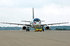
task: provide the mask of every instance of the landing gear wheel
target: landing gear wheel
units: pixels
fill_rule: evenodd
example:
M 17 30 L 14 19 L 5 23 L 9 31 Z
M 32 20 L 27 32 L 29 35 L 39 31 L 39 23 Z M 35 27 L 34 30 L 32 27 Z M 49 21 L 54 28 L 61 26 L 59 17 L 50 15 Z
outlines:
M 41 30 L 44 32 L 44 29 Z
M 27 29 L 26 28 L 26 32 L 31 30 Z
M 29 28 L 29 27 L 27 27 L 26 32 L 31 30 Z

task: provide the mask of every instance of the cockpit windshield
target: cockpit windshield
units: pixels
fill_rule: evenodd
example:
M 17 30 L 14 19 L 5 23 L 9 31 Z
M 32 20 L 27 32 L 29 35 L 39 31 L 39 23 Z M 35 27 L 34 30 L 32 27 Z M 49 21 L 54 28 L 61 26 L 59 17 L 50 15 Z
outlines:
M 33 21 L 39 22 L 41 20 L 39 18 L 35 18 Z

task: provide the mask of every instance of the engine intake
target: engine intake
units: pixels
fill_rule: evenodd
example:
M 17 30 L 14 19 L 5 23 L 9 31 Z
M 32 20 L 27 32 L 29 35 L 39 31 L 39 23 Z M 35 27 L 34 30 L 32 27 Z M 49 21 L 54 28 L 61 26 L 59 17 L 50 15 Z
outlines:
M 25 30 L 26 28 L 26 26 L 25 26 L 21 29 Z
M 50 29 L 48 25 L 46 28 L 45 26 L 46 31 L 48 29 Z

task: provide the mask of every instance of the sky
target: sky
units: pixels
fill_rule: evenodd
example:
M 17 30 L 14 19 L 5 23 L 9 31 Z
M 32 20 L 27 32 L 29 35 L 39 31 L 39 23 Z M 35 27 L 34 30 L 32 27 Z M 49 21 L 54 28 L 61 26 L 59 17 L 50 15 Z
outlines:
M 20 21 L 25 20 L 32 20 L 32 8 L 34 8 L 35 12 L 34 11 L 35 15 L 35 18 L 40 18 L 41 20 L 45 20 L 45 22 L 42 22 L 48 24 L 49 23 L 53 23 L 66 22 L 70 22 L 70 0 L 0 0 L 0 22 L 8 22 L 21 23 L 25 23 Z M 14 26 L 14 25 L 0 24 L 0 26 Z M 64 25 L 69 25 L 70 27 L 70 24 L 61 24 Z M 16 26 L 16 25 L 15 24 L 15 26 Z

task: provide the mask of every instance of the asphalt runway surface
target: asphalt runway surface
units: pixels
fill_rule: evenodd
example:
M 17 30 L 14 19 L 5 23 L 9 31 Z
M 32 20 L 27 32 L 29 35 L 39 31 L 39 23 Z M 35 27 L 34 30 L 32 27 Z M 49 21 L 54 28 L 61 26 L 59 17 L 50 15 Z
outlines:
M 70 31 L 59 31 L 61 30 L 58 31 L 54 30 L 56 31 L 47 30 L 49 31 L 41 32 L 32 32 L 34 31 L 27 32 L 20 30 L 22 31 L 0 31 L 0 46 L 70 46 Z

